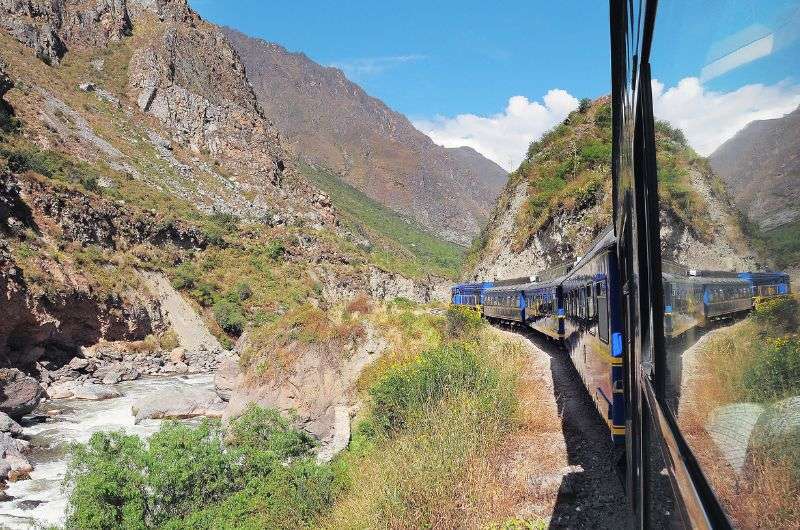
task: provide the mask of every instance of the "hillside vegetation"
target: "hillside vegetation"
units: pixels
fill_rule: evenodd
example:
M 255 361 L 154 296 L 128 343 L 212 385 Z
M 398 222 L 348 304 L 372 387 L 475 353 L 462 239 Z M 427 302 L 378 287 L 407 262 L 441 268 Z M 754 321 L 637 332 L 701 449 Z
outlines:
M 70 500 L 68 528 L 95 529 L 114 527 L 149 528 L 372 528 L 377 521 L 391 528 L 453 528 L 461 526 L 502 528 L 505 521 L 511 521 L 509 528 L 542 528 L 540 521 L 513 518 L 513 503 L 496 503 L 510 494 L 494 477 L 496 452 L 521 425 L 519 376 L 524 356 L 518 344 L 501 339 L 484 325 L 476 312 L 451 308 L 443 316 L 402 300 L 375 308 L 368 317 L 391 341 L 390 351 L 362 375 L 358 385 L 365 401 L 349 448 L 327 465 L 312 461 L 313 439 L 294 429 L 274 412 L 252 407 L 224 433 L 216 422 L 206 422 L 194 427 L 167 422 L 149 442 L 116 433 L 95 435 L 87 445 L 76 447 L 68 480 L 75 488 Z
M 410 277 L 421 277 L 429 274 L 451 278 L 455 277 L 462 263 L 465 249 L 429 233 L 415 221 L 402 216 L 389 208 L 375 201 L 359 190 L 344 182 L 336 175 L 322 167 L 301 164 L 301 169 L 310 181 L 326 192 L 352 231 L 365 237 L 370 243 L 369 254 L 374 261 L 388 270 L 396 270 Z
M 474 242 L 468 254 L 466 269 L 471 270 L 502 255 L 510 260 L 512 256 L 531 251 L 534 239 L 539 238 L 537 247 L 553 247 L 548 254 L 559 256 L 564 261 L 569 261 L 586 250 L 593 237 L 611 223 L 611 165 L 612 143 L 610 97 L 603 97 L 593 101 L 586 99 L 561 123 L 530 144 L 524 160 L 512 174 L 496 205 L 491 220 Z M 710 212 L 709 200 L 713 200 L 722 217 L 733 210 L 723 183 L 712 171 L 707 160 L 696 153 L 688 144 L 682 132 L 664 121 L 657 121 L 655 134 L 656 138 L 659 191 L 662 212 L 667 213 L 666 222 L 676 228 L 686 228 L 694 239 L 703 244 L 712 243 L 718 229 Z M 741 231 L 734 216 L 729 227 L 734 246 L 742 244 Z M 709 190 L 707 198 L 698 187 L 698 181 Z

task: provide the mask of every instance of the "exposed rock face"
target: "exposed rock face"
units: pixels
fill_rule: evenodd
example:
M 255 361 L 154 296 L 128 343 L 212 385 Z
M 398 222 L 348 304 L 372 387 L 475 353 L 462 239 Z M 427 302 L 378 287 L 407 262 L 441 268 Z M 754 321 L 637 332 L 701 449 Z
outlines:
M 450 281 L 433 279 L 429 281 L 421 281 L 409 279 L 371 266 L 369 279 L 370 295 L 374 298 L 388 300 L 403 298 L 419 303 L 427 303 L 433 301 L 449 301 L 449 293 Z
M 214 380 L 215 391 L 220 398 L 227 402 L 231 399 L 234 389 L 243 382 L 241 371 L 238 358 L 231 357 L 222 362 L 218 367 L 215 373 Z
M 0 26 L 20 41 L 36 51 L 37 56 L 51 64 L 58 64 L 67 50 L 68 46 L 101 47 L 130 34 L 132 28 L 125 0 L 100 0 L 91 5 L 79 0 L 55 0 L 51 1 L 37 0 L 1 0 L 0 5 Z
M 356 398 L 354 385 L 362 370 L 380 356 L 389 344 L 373 329 L 367 326 L 365 339 L 345 358 L 340 350 L 329 351 L 315 345 L 306 349 L 296 348 L 296 357 L 290 365 L 276 370 L 258 381 L 249 381 L 241 377 L 225 412 L 225 418 L 234 418 L 242 414 L 251 403 L 289 413 L 296 414 L 296 425 L 318 438 L 324 444 L 321 453 L 332 458 L 331 446 L 342 449 L 342 438 L 349 438 L 349 415 Z
M 9 416 L 3 412 L 0 412 L 0 432 L 4 433 L 8 433 L 12 435 L 22 435 L 22 429 L 20 425 L 13 419 Z
M 43 394 L 43 390 L 37 381 L 31 377 L 27 376 L 17 369 L 9 368 L 4 369 L 0 369 L 0 411 L 15 419 L 18 419 L 25 415 L 30 413 L 38 406 Z
M 485 222 L 491 206 L 506 180 L 507 172 L 470 148 L 447 149 L 436 145 L 405 118 L 365 92 L 346 78 L 342 71 L 316 64 L 303 54 L 290 53 L 278 45 L 251 38 L 228 28 L 222 29 L 242 58 L 261 105 L 279 129 L 295 146 L 301 156 L 311 163 L 327 166 L 350 183 L 374 199 L 405 215 L 411 216 L 426 228 L 448 240 L 467 245 Z
M 712 167 L 725 182 L 737 205 L 754 223 L 767 230 L 800 219 L 800 108 L 781 118 L 752 122 L 723 144 L 709 157 Z
M 152 299 L 137 293 L 96 294 L 82 272 L 67 263 L 60 263 L 41 257 L 35 260 L 36 268 L 47 271 L 62 288 L 48 292 L 32 291 L 20 267 L 14 260 L 4 239 L 0 238 L 0 293 L 4 317 L 0 322 L 0 365 L 31 367 L 49 351 L 57 356 L 76 350 L 81 346 L 95 343 L 102 338 L 109 340 L 139 340 L 163 327 L 158 306 Z M 89 197 L 75 191 L 54 188 L 35 178 L 21 178 L 4 172 L 0 178 L 0 234 L 21 237 L 25 230 L 40 231 L 39 223 L 57 224 L 64 240 L 83 244 L 92 243 L 111 248 L 126 248 L 145 241 L 170 241 L 177 246 L 202 246 L 204 239 L 198 232 L 183 228 L 178 224 L 166 224 L 149 214 L 135 215 L 107 200 Z
M 4 432 L 0 432 L 0 483 L 7 479 L 13 481 L 27 479 L 33 468 L 25 455 L 30 452 L 30 443 L 24 440 L 14 438 L 9 434 Z

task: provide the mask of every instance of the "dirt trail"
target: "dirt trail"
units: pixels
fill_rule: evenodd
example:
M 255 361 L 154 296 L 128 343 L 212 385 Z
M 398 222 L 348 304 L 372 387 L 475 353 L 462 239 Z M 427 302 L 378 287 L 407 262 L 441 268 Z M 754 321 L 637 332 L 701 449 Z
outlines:
M 498 458 L 501 475 L 514 491 L 516 516 L 526 519 L 549 521 L 549 528 L 583 528 L 616 529 L 625 528 L 629 515 L 626 498 L 614 466 L 614 449 L 609 433 L 584 387 L 568 356 L 553 343 L 531 332 L 514 332 L 503 329 L 496 329 L 504 338 L 518 341 L 528 354 L 522 378 L 521 406 L 524 416 L 524 426 L 504 445 Z
M 163 312 L 177 335 L 180 345 L 190 352 L 204 350 L 213 352 L 224 350 L 218 340 L 210 333 L 203 320 L 190 304 L 173 287 L 165 276 L 158 273 L 146 271 L 139 271 L 140 276 L 149 290 L 158 298 Z

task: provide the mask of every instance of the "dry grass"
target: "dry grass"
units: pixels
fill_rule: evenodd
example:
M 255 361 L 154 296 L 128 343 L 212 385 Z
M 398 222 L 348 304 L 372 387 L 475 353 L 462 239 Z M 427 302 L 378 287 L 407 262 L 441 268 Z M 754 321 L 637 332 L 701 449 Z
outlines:
M 716 408 L 730 404 L 748 402 L 748 394 L 744 384 L 744 375 L 752 365 L 760 359 L 757 350 L 761 342 L 768 340 L 764 326 L 752 318 L 732 326 L 714 331 L 691 351 L 684 354 L 684 384 L 679 414 L 679 424 L 700 464 L 727 512 L 739 528 L 800 528 L 800 486 L 796 464 L 780 454 L 788 454 L 790 448 L 780 445 L 777 454 L 768 454 L 751 443 L 744 469 L 740 475 L 731 467 L 719 448 L 706 430 L 707 419 Z M 774 326 L 768 326 L 773 333 Z
M 358 433 L 342 461 L 352 471 L 350 491 L 337 502 L 332 513 L 320 524 L 324 528 L 526 528 L 541 528 L 552 512 L 561 480 L 560 471 L 567 463 L 560 418 L 554 401 L 548 356 L 515 335 L 485 327 L 472 345 L 499 374 L 503 385 L 501 395 L 513 395 L 517 405 L 512 417 L 486 404 L 496 398 L 459 393 L 448 397 L 433 408 L 413 417 L 398 435 L 371 440 Z M 413 348 L 442 341 L 442 321 L 424 314 L 402 317 L 383 308 L 376 308 L 376 321 L 395 334 L 392 341 L 393 359 L 400 364 L 411 362 L 420 355 Z M 376 370 L 365 382 L 385 374 L 385 367 Z M 410 346 L 412 353 L 401 353 L 403 346 Z

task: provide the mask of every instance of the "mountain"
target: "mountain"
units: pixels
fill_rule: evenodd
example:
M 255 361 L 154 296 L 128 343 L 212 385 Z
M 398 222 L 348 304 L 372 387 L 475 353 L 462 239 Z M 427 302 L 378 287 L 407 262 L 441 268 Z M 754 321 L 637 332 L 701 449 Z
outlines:
M 480 279 L 503 278 L 526 276 L 576 259 L 589 249 L 594 238 L 611 223 L 611 110 L 609 97 L 601 97 L 580 110 L 574 111 L 560 124 L 530 145 L 526 158 L 510 177 L 496 204 L 489 223 L 473 244 L 465 271 L 465 277 Z M 740 227 L 735 209 L 724 194 L 717 192 L 722 186 L 706 161 L 689 147 L 682 133 L 665 122 L 657 122 L 656 132 L 662 231 L 662 255 L 667 259 L 697 268 L 722 269 L 755 267 L 755 258 Z
M 347 207 L 340 211 L 308 176 L 308 165 L 298 160 L 256 97 L 239 56 L 219 28 L 201 19 L 184 0 L 55 0 L 51 2 L 0 2 L 0 333 L 0 369 L 21 370 L 46 387 L 53 384 L 104 380 L 83 355 L 87 348 L 126 348 L 125 362 L 142 364 L 123 369 L 126 378 L 161 369 L 176 341 L 191 349 L 178 328 L 187 322 L 202 322 L 227 351 L 238 341 L 242 370 L 256 372 L 266 364 L 291 371 L 293 359 L 327 360 L 333 373 L 341 373 L 342 352 L 360 345 L 368 335 L 360 323 L 342 322 L 342 307 L 355 298 L 377 300 L 399 297 L 420 301 L 443 297 L 430 273 L 454 267 L 462 254 L 352 189 L 338 191 Z M 319 438 L 330 437 L 333 409 L 327 401 L 313 421 Z M 181 314 L 196 312 L 195 318 L 170 320 L 178 298 Z M 370 223 L 358 217 L 367 206 Z M 182 365 L 166 360 L 170 370 Z M 280 371 L 268 374 L 282 382 Z
M 755 223 L 762 229 L 769 230 L 800 219 L 800 107 L 794 111 L 777 119 L 753 121 L 714 151 L 708 159 L 716 173 L 723 179 L 737 206 Z
M 373 199 L 415 220 L 430 231 L 450 241 L 466 245 L 485 223 L 492 205 L 507 177 L 507 172 L 470 148 L 445 148 L 434 144 L 430 138 L 414 128 L 407 118 L 391 109 L 347 79 L 340 69 L 320 66 L 301 53 L 291 53 L 279 45 L 252 38 L 229 28 L 222 30 L 240 56 L 263 109 L 304 160 L 312 164 L 325 166 Z

